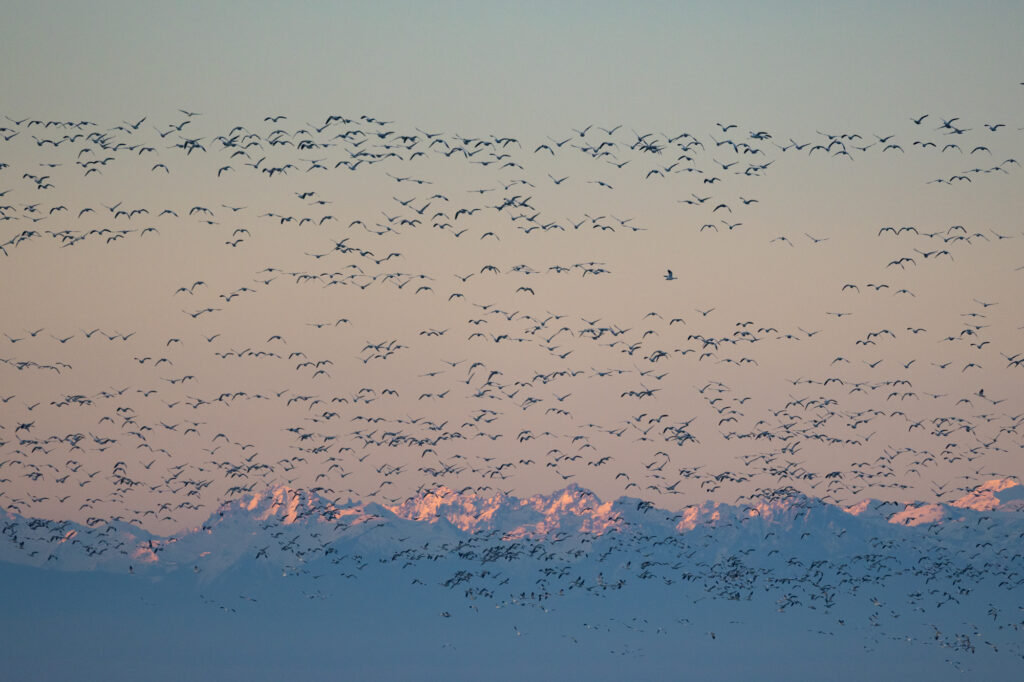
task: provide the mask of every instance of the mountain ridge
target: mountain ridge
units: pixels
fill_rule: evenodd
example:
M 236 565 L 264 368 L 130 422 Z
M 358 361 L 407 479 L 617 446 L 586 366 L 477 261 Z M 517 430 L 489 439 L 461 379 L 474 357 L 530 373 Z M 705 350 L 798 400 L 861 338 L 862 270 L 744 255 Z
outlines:
M 90 521 L 90 525 L 24 517 L 9 511 L 2 513 L 3 533 L 0 543 L 0 561 L 74 570 L 172 570 L 189 565 L 219 572 L 251 555 L 257 558 L 312 558 L 340 543 L 357 542 L 380 553 L 415 539 L 421 545 L 456 543 L 475 537 L 495 538 L 501 542 L 556 543 L 570 540 L 587 543 L 606 535 L 686 536 L 702 528 L 722 541 L 743 535 L 745 527 L 765 528 L 765 538 L 792 534 L 842 537 L 848 531 L 879 533 L 889 527 L 964 528 L 967 522 L 999 514 L 1010 528 L 1024 521 L 1024 487 L 1010 479 L 993 479 L 951 503 L 900 503 L 866 500 L 846 508 L 784 488 L 737 505 L 706 501 L 674 511 L 657 508 L 650 501 L 626 497 L 604 502 L 593 492 L 574 484 L 550 493 L 520 498 L 500 493 L 458 492 L 442 486 L 393 505 L 349 500 L 342 504 L 315 493 L 279 484 L 223 503 L 203 524 L 163 537 L 123 521 Z

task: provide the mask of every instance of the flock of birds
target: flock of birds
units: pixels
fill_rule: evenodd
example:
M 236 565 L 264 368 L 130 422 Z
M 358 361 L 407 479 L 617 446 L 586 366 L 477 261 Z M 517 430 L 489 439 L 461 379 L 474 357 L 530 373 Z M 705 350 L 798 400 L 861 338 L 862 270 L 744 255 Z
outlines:
M 117 522 L 156 529 L 178 529 L 276 485 L 288 484 L 339 507 L 352 497 L 393 509 L 444 490 L 475 498 L 518 495 L 575 484 L 636 499 L 636 510 L 683 507 L 711 498 L 749 509 L 798 494 L 841 506 L 869 498 L 952 502 L 988 479 L 1019 475 L 1024 421 L 1018 377 L 1024 363 L 1016 270 L 1002 263 L 1024 240 L 1018 224 L 871 223 L 850 236 L 801 223 L 783 235 L 772 218 L 771 176 L 811 166 L 811 174 L 849 174 L 851 161 L 883 169 L 914 192 L 983 192 L 1018 176 L 1019 127 L 922 113 L 882 133 L 819 131 L 801 138 L 720 122 L 711 131 L 666 133 L 592 124 L 541 140 L 428 131 L 369 116 L 329 115 L 312 124 L 280 115 L 213 130 L 202 113 L 183 110 L 170 117 L 144 116 L 115 124 L 6 117 L 0 128 L 0 259 L 6 293 L 0 333 L 0 500 L 9 514 L 73 520 L 93 530 Z M 814 285 L 828 306 L 782 313 L 751 270 L 743 299 L 718 299 L 699 284 L 733 262 L 710 262 L 700 271 L 672 262 L 680 243 L 694 253 L 752 249 L 768 271 L 825 258 L 836 267 Z M 704 578 L 725 596 L 749 589 L 728 561 L 706 564 Z M 1016 289 L 990 299 L 975 268 L 995 262 Z M 841 280 L 847 239 L 867 245 L 860 278 Z M 954 300 L 929 290 L 937 278 L 964 280 Z M 832 584 L 817 565 L 813 592 Z M 495 547 L 492 535 L 464 541 Z

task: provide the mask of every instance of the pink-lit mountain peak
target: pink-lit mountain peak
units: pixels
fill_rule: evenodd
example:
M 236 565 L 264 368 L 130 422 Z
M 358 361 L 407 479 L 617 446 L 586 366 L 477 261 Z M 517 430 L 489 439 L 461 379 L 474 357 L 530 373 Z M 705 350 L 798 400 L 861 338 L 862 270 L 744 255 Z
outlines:
M 619 518 L 613 509 L 614 502 L 603 502 L 592 492 L 574 484 L 550 494 L 540 494 L 521 499 L 500 493 L 482 495 L 474 491 L 457 492 L 443 486 L 386 509 L 406 520 L 434 523 L 443 519 L 466 533 L 499 528 L 505 531 L 507 538 L 543 536 L 561 530 L 594 533 L 600 533 L 619 526 Z
M 925 524 L 941 524 L 960 515 L 959 510 L 969 510 L 979 512 L 997 511 L 1004 512 L 1024 512 L 1024 487 L 1013 478 L 1001 478 L 987 481 L 979 485 L 963 496 L 949 503 L 903 503 L 902 508 L 888 516 L 889 523 L 908 526 L 917 526 Z M 858 516 L 875 508 L 876 504 L 872 499 L 863 501 L 844 510 L 851 515 Z
M 285 525 L 308 522 L 336 524 L 343 521 L 351 526 L 376 516 L 367 510 L 367 505 L 360 503 L 341 504 L 331 501 L 312 491 L 296 489 L 285 485 L 275 485 L 222 504 L 211 523 L 215 524 L 226 519 L 247 520 Z
M 714 502 L 706 502 L 689 506 L 674 515 L 643 500 L 625 497 L 612 501 L 603 501 L 594 493 L 576 484 L 548 493 L 521 498 L 498 493 L 483 494 L 469 489 L 459 492 L 441 486 L 385 509 L 407 521 L 434 523 L 444 521 L 464 532 L 502 530 L 506 539 L 537 538 L 564 532 L 596 535 L 671 519 L 679 532 L 691 530 L 698 525 L 734 517 L 740 508 Z M 745 506 L 741 513 L 768 521 L 791 519 L 823 504 L 794 490 L 783 490 Z
M 252 513 L 259 520 L 265 520 L 273 517 L 288 525 L 308 516 L 316 516 L 333 511 L 333 505 L 313 493 L 294 489 L 287 486 L 277 486 L 261 492 L 253 493 L 248 499 L 235 503 L 239 508 Z
M 971 492 L 952 503 L 954 507 L 984 511 L 989 511 L 998 509 L 1004 511 L 1018 511 L 1024 508 L 1024 487 L 1012 478 L 990 480 L 980 485 Z

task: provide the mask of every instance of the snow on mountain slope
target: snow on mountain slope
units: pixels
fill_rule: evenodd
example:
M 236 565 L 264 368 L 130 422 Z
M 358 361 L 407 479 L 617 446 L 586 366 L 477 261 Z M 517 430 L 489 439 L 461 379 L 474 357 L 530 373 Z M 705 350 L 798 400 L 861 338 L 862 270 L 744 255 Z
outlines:
M 952 505 L 912 505 L 867 501 L 846 509 L 784 490 L 741 505 L 702 503 L 673 513 L 632 497 L 605 502 L 579 486 L 522 499 L 440 489 L 396 506 L 333 501 L 281 485 L 225 503 L 203 524 L 168 537 L 154 536 L 123 522 L 76 524 L 3 515 L 0 542 L 0 596 L 4 601 L 11 670 L 40 671 L 40 651 L 18 623 L 38 622 L 66 648 L 85 656 L 86 638 L 56 624 L 92 609 L 98 629 L 143 645 L 151 612 L 187 623 L 211 643 L 228 624 L 254 661 L 287 646 L 321 662 L 327 636 L 348 655 L 351 668 L 372 675 L 418 676 L 391 657 L 437 658 L 451 680 L 577 670 L 580 657 L 601 663 L 586 668 L 592 680 L 614 678 L 616 661 L 630 660 L 630 670 L 669 678 L 679 672 L 732 679 L 837 676 L 824 654 L 798 664 L 784 653 L 793 641 L 810 639 L 823 652 L 863 664 L 865 654 L 884 657 L 873 673 L 886 678 L 906 663 L 904 675 L 946 679 L 968 672 L 984 678 L 1020 670 L 1023 618 L 1016 606 L 1024 579 L 1024 557 L 1018 550 L 1024 519 L 1013 504 L 1021 486 L 992 481 Z M 181 644 L 205 650 L 213 670 L 238 670 L 236 657 L 191 639 Z M 300 614 L 308 632 L 278 633 L 272 624 L 283 614 Z M 514 663 L 524 637 L 548 665 Z M 267 678 L 268 666 L 248 671 L 253 679 Z M 695 660 L 711 651 L 732 660 Z M 686 651 L 677 671 L 663 667 Z M 495 660 L 508 662 L 497 672 L 489 667 Z M 50 662 L 51 677 L 66 667 Z M 180 662 L 165 669 L 186 671 Z M 100 677 L 119 679 L 106 669 Z
M 505 542 L 592 542 L 604 535 L 622 539 L 655 536 L 683 542 L 707 535 L 723 551 L 748 542 L 767 547 L 783 541 L 800 546 L 811 536 L 815 548 L 827 555 L 856 539 L 891 535 L 893 541 L 908 537 L 931 543 L 971 525 L 970 539 L 983 543 L 1020 527 L 1024 487 L 1008 479 L 987 482 L 951 504 L 900 504 L 867 500 L 845 509 L 791 491 L 755 500 L 741 506 L 707 502 L 670 512 L 633 497 L 604 502 L 591 492 L 574 485 L 552 493 L 520 499 L 499 494 L 486 496 L 441 487 L 394 506 L 355 502 L 338 503 L 309 492 L 278 486 L 223 504 L 204 524 L 167 537 L 158 537 L 125 522 L 96 520 L 88 526 L 68 522 L 24 518 L 10 512 L 4 512 L 0 560 L 72 570 L 136 570 L 149 566 L 168 570 L 202 561 L 218 571 L 247 556 L 255 558 L 316 556 L 333 543 L 358 541 L 385 549 L 403 544 L 442 543 L 480 536 Z M 905 536 L 890 526 L 931 528 L 930 533 Z M 998 519 L 985 527 L 977 527 L 981 519 Z

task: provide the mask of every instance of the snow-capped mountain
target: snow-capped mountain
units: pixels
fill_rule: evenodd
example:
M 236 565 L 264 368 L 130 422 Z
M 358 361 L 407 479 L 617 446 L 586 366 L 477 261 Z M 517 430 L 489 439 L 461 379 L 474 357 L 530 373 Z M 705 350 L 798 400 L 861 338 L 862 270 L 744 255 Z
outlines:
M 308 657 L 335 650 L 371 678 L 389 669 L 397 677 L 417 675 L 391 659 L 414 660 L 428 654 L 393 632 L 414 629 L 422 646 L 454 654 L 460 679 L 471 679 L 505 655 L 504 678 L 515 678 L 516 644 L 529 637 L 563 668 L 590 659 L 610 664 L 624 656 L 653 677 L 671 677 L 671 671 L 653 664 L 681 655 L 710 677 L 749 677 L 749 668 L 726 673 L 719 658 L 705 658 L 709 646 L 739 660 L 758 647 L 757 660 L 772 661 L 773 679 L 812 675 L 785 656 L 783 642 L 812 641 L 824 659 L 886 652 L 887 662 L 871 669 L 882 677 L 897 669 L 942 680 L 969 670 L 984 678 L 1014 670 L 1021 657 L 1019 591 L 1024 581 L 1024 555 L 1017 551 L 1024 524 L 1019 485 L 1006 480 L 989 482 L 950 504 L 932 505 L 866 501 L 846 509 L 784 489 L 741 505 L 706 502 L 670 512 L 634 497 L 605 501 L 579 486 L 524 498 L 439 488 L 394 506 L 331 499 L 280 485 L 226 502 L 200 526 L 161 537 L 122 522 L 79 524 L 27 518 L 6 512 L 0 521 L 0 589 L 9 625 L 57 615 L 77 633 L 121 631 L 125 622 L 146 633 L 167 617 L 187 622 L 197 639 L 181 646 L 207 652 L 203 660 L 225 666 L 239 646 L 257 661 L 269 657 L 261 648 L 285 646 Z M 12 659 L 33 670 L 42 651 L 21 629 L 12 627 L 21 654 Z M 97 644 L 79 634 L 62 639 L 91 654 Z M 290 633 L 279 629 L 282 613 L 306 627 Z M 589 667 L 589 678 L 606 679 L 613 668 Z M 85 623 L 78 614 L 101 614 L 107 624 Z
M 24 518 L 9 512 L 4 513 L 0 560 L 66 570 L 150 571 L 163 572 L 186 568 L 215 574 L 248 559 L 280 564 L 310 563 L 352 545 L 382 555 L 416 545 L 439 551 L 476 539 L 506 544 L 526 543 L 572 547 L 632 543 L 641 548 L 645 537 L 686 544 L 699 537 L 720 554 L 751 549 L 761 553 L 790 546 L 834 560 L 872 538 L 929 546 L 955 536 L 958 541 L 997 545 L 1024 524 L 1024 487 L 1008 479 L 989 481 L 950 504 L 901 504 L 869 500 L 844 508 L 785 489 L 738 506 L 708 501 L 671 512 L 634 497 L 602 502 L 594 493 L 575 485 L 550 493 L 521 498 L 498 494 L 484 495 L 441 487 L 392 506 L 351 501 L 338 503 L 309 492 L 278 485 L 225 503 L 201 525 L 163 538 L 120 520 L 84 526 L 73 522 Z

